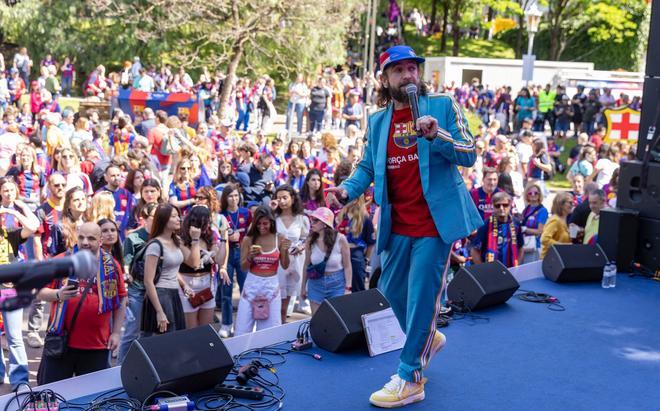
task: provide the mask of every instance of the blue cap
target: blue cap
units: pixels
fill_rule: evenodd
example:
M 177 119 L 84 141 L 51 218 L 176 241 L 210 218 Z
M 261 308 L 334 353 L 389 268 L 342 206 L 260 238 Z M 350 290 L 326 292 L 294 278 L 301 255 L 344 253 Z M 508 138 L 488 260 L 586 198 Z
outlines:
M 419 64 L 425 62 L 425 59 L 416 55 L 414 51 L 411 47 L 404 45 L 397 45 L 390 48 L 381 54 L 379 58 L 381 70 L 385 70 L 390 64 L 400 61 L 405 60 L 413 60 Z

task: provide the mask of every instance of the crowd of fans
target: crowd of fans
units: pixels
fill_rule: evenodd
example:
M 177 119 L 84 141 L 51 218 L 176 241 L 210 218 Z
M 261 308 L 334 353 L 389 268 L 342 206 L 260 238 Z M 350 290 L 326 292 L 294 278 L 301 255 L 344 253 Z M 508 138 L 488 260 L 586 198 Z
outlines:
M 290 85 L 285 134 L 267 138 L 263 119 L 273 115 L 271 105 L 276 96 L 273 80 L 262 76 L 259 100 L 253 100 L 250 80 L 240 78 L 234 87 L 232 108 L 224 118 L 211 108 L 205 120 L 192 126 L 185 115 L 169 117 L 165 111 L 146 109 L 136 119 L 115 109 L 109 122 L 101 121 L 97 112 L 80 113 L 58 104 L 58 96 L 68 94 L 64 73 L 76 71 L 48 56 L 40 64 L 46 78 L 29 82 L 30 60 L 22 48 L 10 69 L 9 94 L 3 94 L 5 70 L 0 71 L 0 100 L 3 112 L 0 130 L 0 242 L 2 262 L 44 260 L 85 250 L 99 256 L 99 270 L 93 280 L 58 279 L 38 293 L 28 315 L 27 342 L 32 347 L 44 346 L 43 319 L 48 318 L 46 336 L 68 334 L 68 349 L 64 356 L 44 355 L 39 370 L 40 384 L 108 367 L 114 355 L 120 363 L 132 341 L 139 337 L 219 322 L 222 338 L 283 324 L 293 309 L 311 315 L 325 298 L 366 289 L 378 256 L 372 255 L 379 212 L 370 189 L 346 207 L 326 200 L 323 189 L 343 182 L 360 160 L 364 148 L 363 117 L 379 87 L 374 77 L 363 81 L 345 71 L 330 68 L 308 80 L 300 74 Z M 443 89 L 465 108 L 478 114 L 484 123 L 478 132 L 476 164 L 461 171 L 485 223 L 480 230 L 453 245 L 452 267 L 498 260 L 510 267 L 541 258 L 552 243 L 595 242 L 600 209 L 615 205 L 618 165 L 631 154 L 626 143 L 604 144 L 601 109 L 612 105 L 608 91 L 593 90 L 586 97 L 582 90 L 568 102 L 562 89 L 523 88 L 515 98 L 507 86 L 495 91 L 476 83 Z M 146 90 L 191 91 L 212 77 L 205 74 L 195 84 L 184 71 L 154 75 L 135 58 L 112 83 Z M 28 381 L 28 364 L 23 341 L 23 311 L 3 312 L 10 357 L 5 371 L 12 386 Z M 555 194 L 550 211 L 544 205 L 548 180 L 562 171 L 572 181 L 572 191 Z M 104 71 L 100 65 L 86 84 L 87 93 L 98 97 L 112 86 L 104 85 Z M 563 165 L 560 160 L 561 151 L 570 138 L 578 141 Z M 30 98 L 17 98 L 16 83 L 23 92 Z M 231 297 L 236 287 L 241 294 L 237 304 Z M 262 111 L 257 120 L 248 116 L 253 110 Z M 566 103 L 572 107 L 566 128 Z M 10 293 L 14 286 L 5 283 L 3 291 Z M 598 96 L 592 108 L 591 95 Z

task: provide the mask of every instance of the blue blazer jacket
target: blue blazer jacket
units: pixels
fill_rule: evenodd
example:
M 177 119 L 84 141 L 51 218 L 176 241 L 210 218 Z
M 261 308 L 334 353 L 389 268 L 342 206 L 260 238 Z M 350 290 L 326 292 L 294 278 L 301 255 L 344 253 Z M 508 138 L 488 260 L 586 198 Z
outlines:
M 430 115 L 438 121 L 439 129 L 437 137 L 430 141 L 423 138 L 417 138 L 417 144 L 422 190 L 437 230 L 444 242 L 451 243 L 458 239 L 466 237 L 481 226 L 483 222 L 467 190 L 462 177 L 457 169 L 457 165 L 469 167 L 474 164 L 476 157 L 474 139 L 469 131 L 467 121 L 459 105 L 449 94 L 420 96 L 419 101 L 420 116 Z M 390 104 L 384 109 L 376 112 L 368 118 L 367 141 L 363 159 L 349 178 L 340 185 L 347 190 L 350 201 L 363 193 L 371 183 L 375 182 L 374 199 L 381 208 L 378 228 L 377 251 L 381 252 L 387 245 L 392 228 L 391 207 L 388 198 L 387 176 L 386 169 L 387 145 L 394 104 Z

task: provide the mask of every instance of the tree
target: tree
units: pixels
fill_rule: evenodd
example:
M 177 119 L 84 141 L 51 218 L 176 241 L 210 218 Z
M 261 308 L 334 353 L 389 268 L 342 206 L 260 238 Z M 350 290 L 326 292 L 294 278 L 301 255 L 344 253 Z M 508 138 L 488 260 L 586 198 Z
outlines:
M 635 36 L 637 25 L 632 19 L 633 14 L 642 7 L 646 7 L 644 0 L 607 0 L 596 2 L 589 0 L 549 0 L 547 16 L 543 21 L 547 24 L 550 36 L 550 46 L 549 55 L 551 60 L 559 60 L 569 43 L 581 36 L 588 35 L 592 41 L 598 42 L 612 39 L 615 43 L 622 43 L 624 39 Z
M 321 2 L 314 0 L 208 0 L 201 2 L 194 0 L 89 0 L 96 8 L 98 15 L 128 24 L 136 29 L 137 36 L 148 42 L 159 41 L 164 32 L 168 40 L 171 58 L 184 65 L 200 67 L 226 65 L 226 76 L 220 100 L 221 113 L 227 105 L 239 69 L 246 71 L 256 71 L 263 68 L 289 73 L 321 63 L 339 63 L 345 60 L 345 36 L 357 0 L 329 0 Z

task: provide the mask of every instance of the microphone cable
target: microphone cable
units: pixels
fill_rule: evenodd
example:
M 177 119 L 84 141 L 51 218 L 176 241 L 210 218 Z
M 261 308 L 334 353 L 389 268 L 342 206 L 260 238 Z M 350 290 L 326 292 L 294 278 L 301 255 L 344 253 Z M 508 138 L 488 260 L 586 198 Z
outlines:
M 522 292 L 522 294 L 516 294 L 517 298 L 522 301 L 534 303 L 540 303 L 547 304 L 547 308 L 552 311 L 564 311 L 567 309 L 561 304 L 559 299 L 549 294 L 543 293 L 538 293 L 534 291 L 526 290 L 519 289 L 518 291 Z

